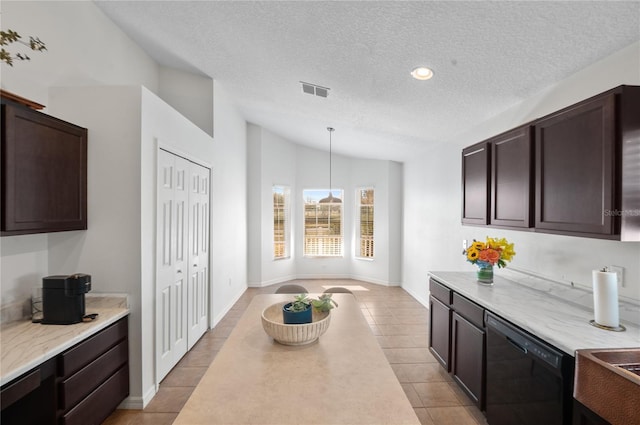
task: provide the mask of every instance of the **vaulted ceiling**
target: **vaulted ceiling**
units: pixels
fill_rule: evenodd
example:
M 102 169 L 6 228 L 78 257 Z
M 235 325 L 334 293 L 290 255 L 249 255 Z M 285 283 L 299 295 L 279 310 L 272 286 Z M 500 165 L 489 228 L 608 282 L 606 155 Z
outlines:
M 640 40 L 640 2 L 606 1 L 256 1 L 97 1 L 98 6 L 160 64 L 213 77 L 231 94 L 247 120 L 295 142 L 325 150 L 328 146 L 327 126 L 336 127 L 332 144 L 335 152 L 360 157 L 403 161 L 501 112 L 612 53 Z M 300 80 L 330 88 L 326 98 L 302 93 Z M 436 74 L 429 81 L 417 81 L 408 74 L 418 65 L 429 66 Z

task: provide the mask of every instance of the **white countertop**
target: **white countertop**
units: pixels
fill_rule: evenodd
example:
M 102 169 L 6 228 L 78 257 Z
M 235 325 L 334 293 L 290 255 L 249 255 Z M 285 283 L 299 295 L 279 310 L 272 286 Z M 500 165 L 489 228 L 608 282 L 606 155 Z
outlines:
M 530 277 L 520 279 L 503 277 L 496 273 L 494 277 L 494 282 L 492 286 L 478 284 L 475 272 L 450 272 L 430 271 L 429 274 L 435 279 L 456 292 L 571 355 L 575 357 L 575 350 L 580 349 L 605 348 L 628 348 L 640 346 L 640 326 L 627 322 L 622 322 L 627 330 L 623 332 L 615 332 L 601 329 L 588 324 L 594 317 L 592 308 L 586 306 L 589 300 L 585 295 L 592 296 L 585 290 L 575 291 L 573 287 Z M 626 316 L 638 314 L 633 305 L 624 306 Z
M 331 323 L 326 333 L 313 343 L 301 346 L 287 346 L 277 343 L 264 332 L 261 322 L 261 312 L 273 303 L 291 301 L 291 294 L 256 295 L 176 419 L 173 425 L 222 424 L 319 424 L 416 425 L 420 423 L 412 407 L 363 315 L 355 298 L 350 294 L 332 294 L 340 306 L 331 311 Z
M 8 382 L 101 330 L 125 316 L 129 314 L 126 295 L 87 295 L 85 299 L 85 309 L 87 314 L 98 313 L 98 317 L 94 321 L 68 325 L 45 325 L 38 323 L 33 323 L 29 320 L 22 320 L 3 324 L 0 329 L 0 386 Z

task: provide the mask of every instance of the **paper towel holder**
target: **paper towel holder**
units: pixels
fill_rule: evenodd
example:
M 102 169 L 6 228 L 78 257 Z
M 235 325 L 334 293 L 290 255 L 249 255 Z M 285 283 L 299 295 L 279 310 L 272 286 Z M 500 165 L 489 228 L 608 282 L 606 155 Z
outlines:
M 612 331 L 617 332 L 621 332 L 626 331 L 626 328 L 622 325 L 620 324 L 619 326 L 613 327 L 602 325 L 598 323 L 593 320 L 588 321 L 591 325 L 604 330 Z
M 591 325 L 600 329 L 617 332 L 622 332 L 627 330 L 622 324 L 618 323 L 618 326 L 611 326 L 605 325 L 598 323 L 595 319 L 589 321 L 590 325 Z M 608 273 L 609 271 L 609 267 L 605 266 L 598 271 Z M 594 305 L 595 303 L 595 281 L 594 283 Z M 597 311 L 595 316 L 598 317 Z

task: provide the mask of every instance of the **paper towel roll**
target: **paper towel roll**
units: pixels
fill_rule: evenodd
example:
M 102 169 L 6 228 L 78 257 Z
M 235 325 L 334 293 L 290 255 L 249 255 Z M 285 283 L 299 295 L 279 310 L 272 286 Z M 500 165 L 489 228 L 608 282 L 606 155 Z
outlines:
M 593 270 L 592 274 L 593 282 L 594 309 L 595 315 L 595 322 L 601 325 L 611 327 L 619 327 L 618 290 L 616 273 Z

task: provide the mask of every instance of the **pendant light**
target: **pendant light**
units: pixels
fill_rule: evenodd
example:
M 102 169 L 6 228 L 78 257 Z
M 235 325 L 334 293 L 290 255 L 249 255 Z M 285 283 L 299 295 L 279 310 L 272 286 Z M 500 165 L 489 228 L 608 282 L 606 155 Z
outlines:
M 340 198 L 334 198 L 332 194 L 332 133 L 336 130 L 331 127 L 327 127 L 329 134 L 329 194 L 327 197 L 320 200 L 319 203 L 340 203 L 342 202 Z

